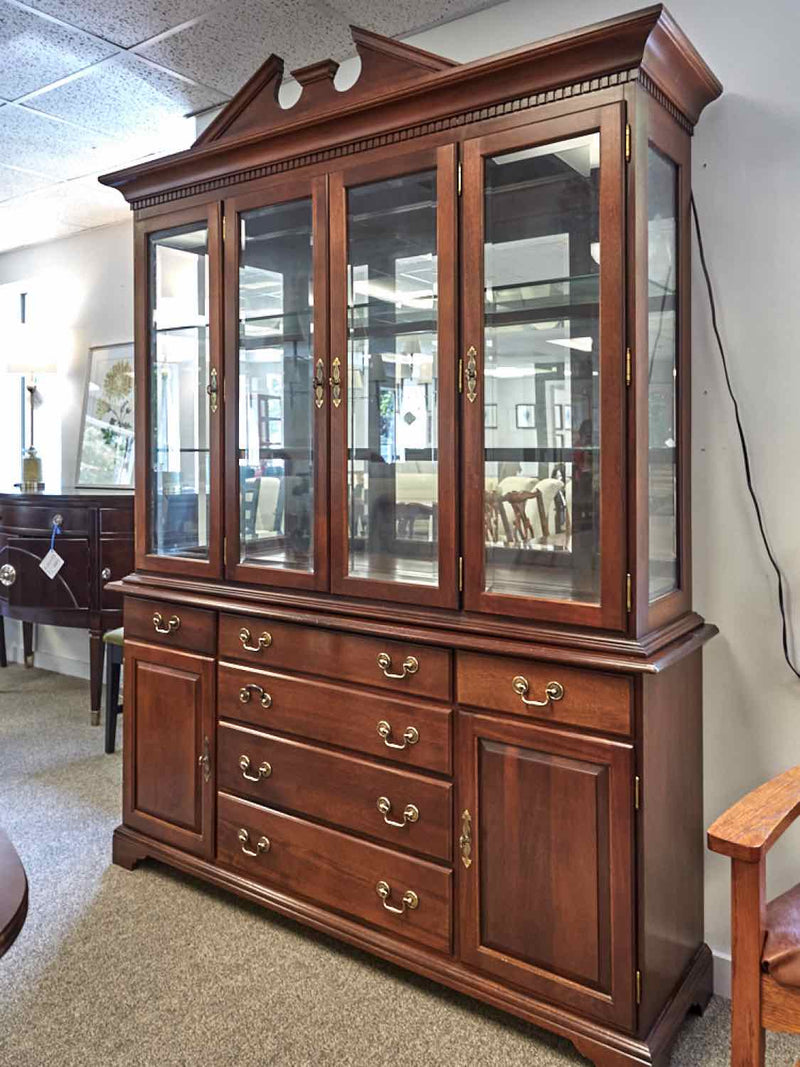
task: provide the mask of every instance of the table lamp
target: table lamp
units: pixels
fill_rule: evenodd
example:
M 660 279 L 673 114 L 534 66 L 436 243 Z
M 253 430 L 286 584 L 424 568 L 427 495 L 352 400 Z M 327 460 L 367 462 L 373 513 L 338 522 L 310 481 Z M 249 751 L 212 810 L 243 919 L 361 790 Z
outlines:
M 20 344 L 16 346 L 16 359 L 8 363 L 6 372 L 24 375 L 26 388 L 30 398 L 30 444 L 23 454 L 21 482 L 17 484 L 23 492 L 41 492 L 44 488 L 42 473 L 42 461 L 34 445 L 34 413 L 36 405 L 37 387 L 37 377 L 42 374 L 55 373 L 57 368 L 51 357 L 44 352 L 45 343 L 43 335 L 31 333 L 29 328 L 23 326 L 20 330 Z M 33 343 L 37 336 L 41 344 Z

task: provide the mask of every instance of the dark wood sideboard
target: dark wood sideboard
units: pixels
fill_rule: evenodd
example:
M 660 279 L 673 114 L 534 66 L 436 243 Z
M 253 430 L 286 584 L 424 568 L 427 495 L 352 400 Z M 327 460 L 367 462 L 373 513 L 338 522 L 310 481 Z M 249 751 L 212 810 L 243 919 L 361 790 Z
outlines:
M 0 494 L 0 626 L 5 617 L 22 621 L 25 660 L 27 667 L 33 664 L 33 627 L 35 623 L 89 630 L 90 650 L 90 695 L 92 724 L 99 724 L 104 657 L 103 632 L 122 625 L 122 598 L 106 585 L 125 576 L 133 567 L 133 493 L 124 491 L 69 490 L 57 492 Z M 54 522 L 62 529 L 55 539 L 55 548 L 66 562 L 52 581 L 39 567 L 50 548 Z M 3 664 L 5 657 L 3 632 Z

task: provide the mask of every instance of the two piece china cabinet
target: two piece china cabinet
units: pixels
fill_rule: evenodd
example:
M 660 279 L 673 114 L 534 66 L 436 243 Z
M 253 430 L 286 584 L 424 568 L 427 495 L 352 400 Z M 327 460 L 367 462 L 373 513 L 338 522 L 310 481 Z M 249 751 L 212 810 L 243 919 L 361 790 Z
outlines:
M 722 87 L 661 5 L 540 43 L 463 65 L 354 27 L 361 75 L 344 91 L 329 60 L 292 72 L 303 91 L 291 109 L 278 102 L 284 64 L 273 55 L 185 152 L 105 177 L 135 209 L 137 444 L 136 572 L 113 586 L 125 596 L 124 819 L 113 840 L 116 863 L 160 860 L 565 1036 L 596 1064 L 662 1064 L 684 1014 L 709 998 L 711 953 L 703 943 L 701 648 L 714 631 L 690 607 L 690 148 L 693 125 Z

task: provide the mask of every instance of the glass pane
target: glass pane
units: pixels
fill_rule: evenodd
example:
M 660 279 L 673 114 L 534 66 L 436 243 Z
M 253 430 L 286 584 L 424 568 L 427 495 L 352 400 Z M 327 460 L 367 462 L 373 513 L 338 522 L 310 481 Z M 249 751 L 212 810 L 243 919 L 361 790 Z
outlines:
M 492 593 L 593 603 L 599 603 L 600 552 L 599 217 L 599 133 L 505 154 L 485 160 L 484 425 L 484 473 L 485 589 Z
M 151 315 L 150 357 L 151 362 L 150 459 L 149 552 L 205 559 L 209 556 L 210 460 L 209 437 L 209 404 L 206 390 L 209 380 L 208 268 L 208 227 L 193 224 L 149 236 Z
M 313 437 L 314 415 L 312 382 L 313 322 L 313 255 L 311 199 L 304 199 L 247 212 L 240 215 L 241 235 L 239 282 L 239 451 L 240 559 L 300 571 L 313 571 Z
M 678 584 L 677 521 L 677 295 L 677 168 L 672 161 L 650 145 L 648 159 L 648 214 L 649 360 L 648 364 L 649 430 L 649 597 L 652 601 L 676 589 Z
M 430 585 L 438 583 L 438 438 L 436 173 L 431 171 L 349 189 L 348 197 L 348 453 L 349 573 L 358 577 Z

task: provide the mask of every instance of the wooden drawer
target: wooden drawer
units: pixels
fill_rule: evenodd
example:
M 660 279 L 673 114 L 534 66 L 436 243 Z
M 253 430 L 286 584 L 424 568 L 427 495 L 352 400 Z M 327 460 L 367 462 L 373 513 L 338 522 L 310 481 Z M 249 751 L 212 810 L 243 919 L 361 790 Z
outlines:
M 632 733 L 632 683 L 627 677 L 601 672 L 566 667 L 541 661 L 460 652 L 457 656 L 457 698 L 459 704 L 537 718 L 549 722 L 572 725 L 627 736 Z M 560 699 L 550 699 L 544 707 L 525 704 L 522 695 L 515 690 L 514 683 L 517 677 L 527 682 L 526 700 L 547 700 L 547 686 L 556 682 L 564 690 Z
M 221 614 L 219 626 L 220 656 L 252 662 L 262 667 L 285 669 L 392 690 L 398 693 L 449 701 L 451 690 L 451 653 L 443 649 L 360 636 L 326 629 L 279 622 L 261 617 Z M 410 658 L 417 669 L 409 674 L 404 664 Z M 391 657 L 385 668 L 378 663 L 378 656 Z M 387 674 L 403 674 L 400 678 L 387 677 Z
M 119 508 L 100 508 L 99 513 L 100 533 L 128 533 L 133 537 L 134 514 L 132 508 L 117 507 Z
M 448 869 L 292 816 L 219 792 L 217 811 L 217 852 L 218 862 L 266 885 L 365 922 L 445 953 L 451 952 L 452 872 Z M 381 881 L 391 888 L 386 904 L 404 909 L 400 915 L 386 909 L 376 889 Z M 409 890 L 417 894 L 417 908 L 404 907 L 403 896 Z M 249 835 L 243 843 L 239 836 L 243 830 Z M 266 838 L 268 844 L 258 848 L 259 839 Z M 254 857 L 244 852 L 244 848 L 257 853 Z
M 395 847 L 407 848 L 447 862 L 451 858 L 452 786 L 448 783 L 236 725 L 220 724 L 218 728 L 217 772 L 219 788 L 244 795 L 271 806 L 282 808 L 385 841 Z M 388 800 L 390 807 L 382 813 L 378 805 Z
M 215 613 L 169 602 L 126 597 L 124 607 L 124 625 L 126 639 L 137 639 L 152 643 L 184 648 L 203 653 L 214 653 L 216 644 Z
M 5 528 L 29 532 L 50 534 L 54 517 L 60 515 L 62 519 L 60 526 L 64 536 L 76 535 L 89 535 L 89 509 L 64 507 L 56 504 L 50 504 L 46 506 L 35 506 L 24 504 L 4 504 L 0 510 L 0 522 Z
M 388 697 L 382 694 L 269 671 L 259 671 L 250 667 L 221 663 L 218 675 L 218 712 L 220 717 L 287 733 L 444 774 L 452 773 L 452 709 Z

